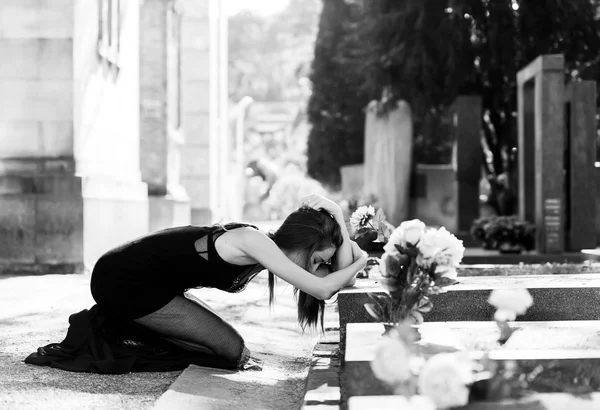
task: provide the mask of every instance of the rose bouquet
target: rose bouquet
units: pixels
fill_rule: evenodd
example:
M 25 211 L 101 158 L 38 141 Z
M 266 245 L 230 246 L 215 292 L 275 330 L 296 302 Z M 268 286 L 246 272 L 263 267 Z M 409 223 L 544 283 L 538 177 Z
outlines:
M 373 302 L 364 305 L 371 316 L 385 323 L 396 324 L 407 319 L 416 324 L 420 324 L 423 320 L 423 314 L 429 312 L 433 306 L 429 296 L 444 292 L 446 287 L 457 283 L 457 273 L 456 268 L 462 259 L 465 249 L 462 242 L 444 228 L 427 228 L 423 222 L 417 219 L 403 222 L 398 228 L 394 230 L 384 248 L 384 252 L 380 264 L 380 269 L 383 279 L 382 283 L 386 290 L 386 294 L 373 296 Z
M 353 212 L 350 218 L 350 224 L 352 232 L 352 238 L 364 250 L 369 249 L 371 244 L 375 242 L 379 243 L 383 246 L 388 240 L 391 234 L 392 230 L 387 222 L 383 209 L 380 208 L 376 211 L 374 207 L 370 205 L 368 206 L 360 206 Z

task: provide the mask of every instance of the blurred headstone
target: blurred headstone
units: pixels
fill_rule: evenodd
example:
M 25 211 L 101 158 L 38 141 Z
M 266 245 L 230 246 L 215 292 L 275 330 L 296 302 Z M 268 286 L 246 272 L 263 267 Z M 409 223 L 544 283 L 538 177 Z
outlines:
M 409 200 L 412 158 L 413 133 L 411 112 L 410 108 L 406 102 L 400 101 L 395 109 L 384 115 L 380 116 L 376 110 L 376 102 L 371 102 L 367 109 L 365 129 L 364 172 L 364 194 L 374 194 L 378 199 L 380 207 L 384 210 L 388 220 L 395 226 L 399 225 L 402 221 L 408 218 L 409 212 Z

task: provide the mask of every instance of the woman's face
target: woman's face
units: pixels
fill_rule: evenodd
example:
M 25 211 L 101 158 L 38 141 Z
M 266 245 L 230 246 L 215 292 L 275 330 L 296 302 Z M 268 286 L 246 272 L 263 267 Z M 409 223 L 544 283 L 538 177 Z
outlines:
M 317 272 L 317 271 L 320 266 L 329 264 L 334 255 L 336 251 L 336 248 L 332 246 L 323 250 L 316 251 L 310 256 L 306 270 L 310 272 L 319 276 L 324 276 L 324 273 L 328 271 L 322 269 Z

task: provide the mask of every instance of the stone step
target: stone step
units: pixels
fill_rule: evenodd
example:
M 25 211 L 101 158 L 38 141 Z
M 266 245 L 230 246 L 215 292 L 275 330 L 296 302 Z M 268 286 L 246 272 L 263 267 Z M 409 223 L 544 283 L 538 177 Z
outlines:
M 600 366 L 600 321 L 565 321 L 563 322 L 514 322 L 513 326 L 519 329 L 504 347 L 500 348 L 495 343 L 499 334 L 494 322 L 427 322 L 422 324 L 420 328 L 421 339 L 417 345 L 422 355 L 426 357 L 443 352 L 468 351 L 476 358 L 484 350 L 488 350 L 490 359 L 500 361 L 516 361 L 523 371 L 532 369 L 540 364 L 552 367 L 554 371 L 561 371 L 564 380 L 568 380 L 573 386 L 563 386 L 565 390 L 570 387 L 577 387 L 576 383 L 586 383 L 581 372 L 581 366 Z M 374 377 L 370 364 L 374 357 L 378 342 L 383 336 L 384 328 L 381 323 L 349 323 L 347 327 L 347 342 L 344 354 L 345 362 L 341 379 L 345 384 L 343 389 L 348 397 L 359 396 L 386 395 L 392 394 L 392 389 Z M 579 382 L 573 382 L 579 376 Z
M 562 410 L 566 409 L 581 410 L 597 410 L 600 406 L 600 393 L 593 393 L 589 395 L 579 397 L 571 394 L 563 393 L 539 393 L 526 398 L 515 400 L 508 400 L 497 402 L 477 402 L 458 408 L 464 410 L 529 410 Z M 359 396 L 351 397 L 348 403 L 348 410 L 370 410 L 374 409 L 383 410 L 396 410 L 401 409 L 404 402 L 402 396 L 396 396 L 386 395 L 384 396 Z

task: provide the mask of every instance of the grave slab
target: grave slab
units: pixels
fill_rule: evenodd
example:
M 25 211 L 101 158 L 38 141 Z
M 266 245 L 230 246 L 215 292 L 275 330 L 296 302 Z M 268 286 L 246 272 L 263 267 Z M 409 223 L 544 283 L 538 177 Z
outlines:
M 581 251 L 575 252 L 568 252 L 548 254 L 544 254 L 537 251 L 524 252 L 520 254 L 503 254 L 495 250 L 488 250 L 478 247 L 472 247 L 466 243 L 465 244 L 466 248 L 462 262 L 464 265 L 485 264 L 504 265 L 535 264 L 558 263 L 569 263 L 573 264 L 600 260 L 600 248 L 581 249 Z M 384 252 L 379 251 L 369 252 L 369 256 L 380 258 Z M 464 238 L 459 235 L 459 239 L 461 239 L 465 242 Z
M 527 321 L 570 320 L 595 320 L 600 318 L 600 306 L 597 302 L 600 298 L 600 274 L 535 275 L 472 277 L 458 277 L 459 283 L 447 288 L 448 292 L 431 297 L 434 307 L 424 318 L 428 322 L 451 321 L 485 321 L 493 319 L 494 308 L 486 302 L 492 290 L 504 288 L 527 288 L 532 295 L 534 303 L 524 316 L 519 316 L 518 320 Z M 347 323 L 367 323 L 376 321 L 365 311 L 364 304 L 370 302 L 373 294 L 382 294 L 384 290 L 376 279 L 359 279 L 353 287 L 342 289 L 338 295 L 338 300 L 341 338 L 344 343 L 343 329 Z
M 600 393 L 593 393 L 588 396 L 584 396 L 580 397 L 564 393 L 544 393 L 542 394 L 536 394 L 530 397 L 517 400 L 507 400 L 499 402 L 478 402 L 459 408 L 465 410 L 539 410 L 562 410 L 566 409 L 589 410 L 594 410 L 600 408 Z M 402 408 L 403 401 L 402 397 L 396 396 L 356 396 L 349 399 L 348 406 L 348 410 L 370 410 L 374 409 L 383 410 L 396 410 Z
M 600 366 L 600 350 L 598 342 L 600 338 L 600 321 L 568 321 L 564 322 L 514 322 L 513 325 L 519 329 L 503 348 L 494 344 L 499 334 L 493 322 L 438 322 L 422 323 L 420 331 L 422 338 L 417 344 L 420 354 L 426 357 L 443 352 L 468 351 L 475 357 L 480 357 L 484 349 L 489 349 L 489 359 L 499 361 L 515 361 L 520 368 L 520 372 L 531 371 L 541 364 L 563 373 L 566 385 L 562 386 L 565 390 L 578 388 L 576 378 L 583 378 L 582 367 Z M 370 363 L 373 359 L 379 342 L 383 336 L 384 328 L 380 323 L 349 323 L 347 327 L 347 340 L 342 381 L 347 397 L 359 396 L 388 395 L 392 393 L 391 388 L 376 379 L 371 369 Z M 547 389 L 549 387 L 540 382 L 540 386 Z M 541 332 L 540 337 L 530 338 Z M 532 389 L 538 388 L 534 383 Z

